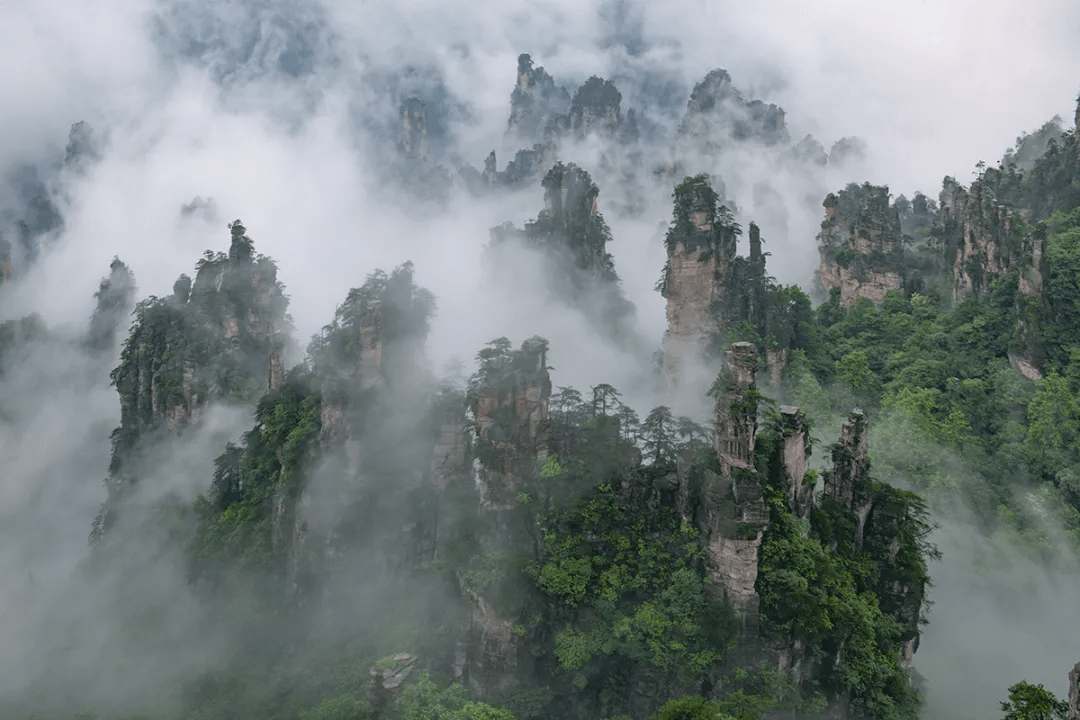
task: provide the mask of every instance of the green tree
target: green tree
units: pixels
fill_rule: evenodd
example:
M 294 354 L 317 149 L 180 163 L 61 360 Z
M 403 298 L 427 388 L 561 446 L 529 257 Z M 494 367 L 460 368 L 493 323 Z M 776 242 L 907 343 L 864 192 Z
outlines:
M 1009 700 L 1001 703 L 1001 709 L 1004 713 L 1003 720 L 1066 720 L 1068 709 L 1067 702 L 1058 700 L 1054 694 L 1044 688 L 1041 684 L 1035 685 L 1023 681 L 1009 687 Z
M 631 442 L 636 438 L 640 431 L 641 421 L 637 413 L 631 406 L 620 403 L 617 414 L 620 425 L 620 431 L 625 441 Z
M 1049 373 L 1039 384 L 1039 390 L 1028 406 L 1028 440 L 1030 445 L 1043 455 L 1049 450 L 1056 450 L 1069 445 L 1077 435 L 1076 431 L 1079 415 L 1077 402 L 1066 380 L 1055 373 Z
M 464 689 L 459 685 L 452 684 L 445 688 L 439 688 L 427 673 L 422 673 L 416 682 L 409 685 L 395 703 L 400 720 L 514 720 L 514 716 L 509 710 L 494 707 L 485 703 L 467 700 Z
M 867 354 L 861 350 L 853 350 L 836 362 L 836 375 L 839 380 L 845 383 L 856 393 L 861 393 L 878 389 L 880 385 L 879 380 L 870 367 Z
M 610 384 L 602 383 L 591 388 L 593 398 L 592 401 L 592 412 L 595 417 L 597 414 L 607 416 L 609 407 L 614 408 L 621 404 L 618 399 L 622 394 Z
M 674 451 L 675 420 L 669 407 L 665 406 L 657 406 L 646 417 L 642 426 L 643 442 L 646 453 L 652 457 L 654 463 L 660 463 L 671 459 Z
M 651 720 L 732 720 L 731 716 L 723 713 L 716 702 L 710 702 L 699 696 L 690 696 L 671 700 L 666 703 L 652 716 Z
M 299 712 L 300 720 L 364 720 L 368 717 L 370 709 L 368 705 L 350 694 L 327 698 L 310 710 Z

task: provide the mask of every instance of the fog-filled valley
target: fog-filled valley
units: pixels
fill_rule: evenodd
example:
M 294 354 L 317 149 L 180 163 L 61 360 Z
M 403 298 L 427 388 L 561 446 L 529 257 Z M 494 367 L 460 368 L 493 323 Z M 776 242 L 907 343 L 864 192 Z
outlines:
M 1070 621 L 1080 607 L 1080 79 L 1080 10 L 1064 0 L 1027 7 L 960 0 L 892 7 L 834 0 L 811 12 L 786 3 L 580 2 L 473 4 L 161 0 L 2 7 L 5 106 L 0 131 L 0 718 L 382 720 L 912 718 L 1038 720 L 1080 718 L 1080 643 Z

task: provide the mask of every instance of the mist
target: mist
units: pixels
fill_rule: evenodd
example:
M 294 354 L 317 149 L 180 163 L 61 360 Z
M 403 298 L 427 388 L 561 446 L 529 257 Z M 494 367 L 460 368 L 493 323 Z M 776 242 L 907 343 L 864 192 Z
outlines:
M 652 368 L 666 325 L 664 300 L 653 288 L 664 264 L 672 185 L 703 171 L 720 181 L 740 223 L 758 222 L 769 253 L 769 275 L 811 289 L 824 194 L 853 181 L 888 184 L 894 195 L 920 190 L 934 197 L 945 175 L 968 182 L 978 161 L 995 162 L 1019 135 L 1056 115 L 1072 118 L 1078 79 L 1061 69 L 1080 67 L 1080 7 L 1066 0 L 1028 4 L 966 0 L 885 5 L 837 0 L 806 9 L 788 2 L 527 2 L 519 0 L 464 5 L 421 0 L 399 3 L 190 1 L 66 3 L 46 0 L 0 7 L 6 110 L 0 118 L 0 231 L 12 241 L 27 211 L 19 167 L 35 166 L 62 222 L 39 235 L 35 259 L 15 248 L 15 279 L 0 285 L 0 321 L 38 314 L 51 334 L 22 357 L 4 358 L 0 402 L 0 569 L 8 579 L 0 590 L 3 691 L 21 691 L 38 683 L 64 632 L 82 645 L 63 668 L 105 700 L 129 692 L 132 706 L 154 702 L 153 686 L 226 658 L 225 642 L 207 631 L 177 644 L 170 660 L 147 664 L 138 678 L 124 676 L 161 648 L 133 647 L 123 667 L 86 670 L 124 616 L 116 595 L 174 603 L 169 632 L 179 640 L 202 619 L 177 557 L 129 559 L 138 580 L 120 592 L 121 578 L 108 576 L 88 584 L 80 573 L 92 520 L 106 496 L 110 431 L 119 424 L 120 408 L 109 381 L 128 323 L 102 357 L 92 357 L 77 345 L 94 309 L 93 296 L 114 255 L 129 265 L 138 285 L 137 300 L 168 295 L 179 273 L 189 273 L 204 250 L 227 246 L 227 221 L 243 218 L 258 251 L 277 261 L 294 327 L 288 367 L 303 360 L 302 349 L 370 272 L 414 262 L 416 283 L 435 294 L 438 310 L 428 338 L 427 361 L 433 375 L 459 360 L 472 372 L 477 351 L 495 337 L 548 339 L 554 385 L 580 388 L 611 382 L 642 415 L 661 401 Z M 504 138 L 520 53 L 528 53 L 571 93 L 592 75 L 613 79 L 642 126 L 639 162 L 607 140 L 564 141 L 556 154 L 592 173 L 613 239 L 609 246 L 641 345 L 623 348 L 600 336 L 581 309 L 554 296 L 539 269 L 544 260 L 528 247 L 491 253 L 489 229 L 509 221 L 520 227 L 545 207 L 540 181 L 484 195 L 471 193 L 456 173 L 496 152 L 500 171 L 521 147 Z M 974 552 L 963 529 L 942 528 L 932 618 L 915 665 L 928 679 L 931 717 L 972 717 L 994 711 L 1008 684 L 1026 677 L 1062 692 L 1071 658 L 1060 587 L 1076 575 L 1074 566 L 1045 574 L 1016 559 L 1001 580 L 987 584 L 965 569 Z M 709 157 L 675 141 L 691 89 L 715 68 L 725 68 L 744 96 L 784 108 L 790 142 L 774 149 L 751 143 Z M 251 425 L 250 408 L 221 407 L 146 486 L 188 504 L 209 485 L 215 455 Z M 442 199 L 424 198 L 394 175 L 399 105 L 413 95 L 428 104 L 431 162 L 449 177 Z M 809 133 L 828 151 L 842 137 L 863 139 L 866 155 L 817 169 L 792 162 L 786 150 Z M 101 157 L 77 167 L 63 162 L 69 128 L 80 120 L 93 127 Z M 1007 594 L 1018 582 L 1032 591 L 1022 604 Z

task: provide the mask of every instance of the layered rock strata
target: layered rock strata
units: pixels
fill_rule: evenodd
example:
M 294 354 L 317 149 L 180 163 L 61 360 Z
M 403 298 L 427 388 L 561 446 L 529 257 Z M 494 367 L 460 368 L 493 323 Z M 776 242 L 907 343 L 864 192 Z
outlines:
M 725 310 L 730 307 L 727 296 L 737 247 L 738 228 L 705 177 L 689 178 L 676 188 L 673 223 L 666 236 L 667 260 L 659 288 L 666 301 L 667 327 L 663 342 L 663 383 L 669 387 L 677 386 L 681 375 L 695 365 L 705 362 L 726 328 Z

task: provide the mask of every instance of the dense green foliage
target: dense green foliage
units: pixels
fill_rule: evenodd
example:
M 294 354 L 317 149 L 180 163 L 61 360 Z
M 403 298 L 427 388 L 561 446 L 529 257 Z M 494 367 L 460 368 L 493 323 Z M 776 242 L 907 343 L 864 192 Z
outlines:
M 829 200 L 857 232 L 876 232 L 888 241 L 887 253 L 826 247 L 826 259 L 859 272 L 882 263 L 905 271 L 904 290 L 842 308 L 838 291 L 814 310 L 807 294 L 769 279 L 758 243 L 750 260 L 733 255 L 741 228 L 703 174 L 678 184 L 667 246 L 722 259 L 731 280 L 713 311 L 724 320 L 714 350 L 740 339 L 755 342 L 764 360 L 785 366 L 775 401 L 797 403 L 821 437 L 834 437 L 852 407 L 861 406 L 870 420 L 874 477 L 858 477 L 855 509 L 820 494 L 814 507 L 796 508 L 785 482 L 817 483 L 819 468 L 795 479 L 785 477 L 785 421 L 756 387 L 731 400 L 723 380 L 711 392 L 726 411 L 757 419 L 756 468 L 733 466 L 714 452 L 709 429 L 661 404 L 641 417 L 610 384 L 551 390 L 544 339 L 532 338 L 518 350 L 504 337 L 479 351 L 477 371 L 464 387 L 437 383 L 423 371 L 422 349 L 435 307 L 433 295 L 414 284 L 411 264 L 370 275 L 311 342 L 304 364 L 282 374 L 279 361 L 289 323 L 276 271 L 235 222 L 230 252 L 205 254 L 193 281 L 182 275 L 171 297 L 140 302 L 113 378 L 124 411 L 113 441 L 109 505 L 94 530 L 102 535 L 129 488 L 154 466 L 159 439 L 180 437 L 210 399 L 252 406 L 254 426 L 218 454 L 206 490 L 188 510 L 161 502 L 146 515 L 168 542 L 183 543 L 190 585 L 229 650 L 159 710 L 162 717 L 295 720 L 524 720 L 647 717 L 663 720 L 761 720 L 768 711 L 850 710 L 873 720 L 913 720 L 921 703 L 907 664 L 926 612 L 933 548 L 929 514 L 962 499 L 994 541 L 1016 543 L 1038 557 L 1054 554 L 1053 523 L 1080 542 L 1080 200 L 1075 137 L 1066 132 L 1025 170 L 1010 164 L 983 173 L 980 211 L 998 228 L 1006 271 L 981 276 L 972 297 L 952 303 L 949 264 L 964 238 L 922 193 L 889 206 L 887 190 L 854 185 Z M 598 190 L 584 170 L 560 163 L 542 181 L 551 206 L 525 227 L 527 238 L 560 254 L 580 292 L 597 277 L 615 287 L 609 230 L 594 205 Z M 717 543 L 754 553 L 760 627 L 748 634 L 749 614 L 710 564 Z M 1061 720 L 1064 704 L 1026 681 L 1010 688 L 1004 720 Z M 99 292 L 102 344 L 131 290 L 122 263 Z M 0 360 L 44 331 L 34 317 L 0 325 Z M 574 100 L 618 105 L 614 87 L 593 77 Z M 764 490 L 764 518 L 740 516 L 748 490 Z M 379 685 L 401 656 L 418 665 L 400 684 Z M 1045 246 L 1046 275 L 1036 278 L 1024 252 Z M 1022 355 L 1038 363 L 1044 377 L 1029 381 L 1014 369 Z M 609 321 L 629 312 L 612 294 Z
M 1026 680 L 1009 687 L 1009 700 L 1001 703 L 1001 709 L 1004 714 L 1002 720 L 1065 720 L 1068 712 L 1068 703 L 1057 698 L 1040 684 L 1030 684 Z
M 610 485 L 603 484 L 573 511 L 552 514 L 542 523 L 545 545 L 544 562 L 529 569 L 541 590 L 559 601 L 550 620 L 559 631 L 555 638 L 555 653 L 561 669 L 575 673 L 575 681 L 581 688 L 591 681 L 609 685 L 636 663 L 645 662 L 684 682 L 699 675 L 721 658 L 735 631 L 729 609 L 709 598 L 697 561 L 701 558 L 696 529 L 679 521 L 671 507 L 634 505 L 632 516 Z M 577 620 L 578 607 L 591 607 L 587 621 Z
M 237 571 L 249 570 L 267 573 L 284 570 L 286 544 L 274 536 L 283 529 L 274 527 L 274 522 L 283 523 L 288 519 L 275 516 L 275 505 L 294 504 L 304 486 L 305 476 L 312 461 L 320 425 L 320 397 L 310 373 L 297 369 L 290 373 L 281 386 L 264 396 L 255 412 L 256 427 L 244 436 L 241 446 L 228 445 L 224 453 L 217 458 L 210 497 L 201 497 L 195 502 L 200 525 L 191 549 L 194 578 L 211 580 L 219 585 L 235 580 Z
M 675 189 L 673 194 L 674 204 L 672 223 L 665 238 L 665 242 L 669 256 L 679 244 L 689 253 L 702 248 L 708 253 L 721 255 L 734 254 L 734 246 L 742 230 L 727 205 L 722 203 L 720 196 L 711 186 L 709 177 L 703 173 L 693 177 L 687 177 Z M 711 227 L 703 229 L 697 225 L 706 219 L 711 220 Z
M 804 408 L 818 427 L 835 429 L 846 410 L 856 404 L 870 412 L 873 450 L 880 478 L 904 482 L 941 500 L 957 488 L 990 530 L 996 528 L 1026 536 L 1030 548 L 1046 547 L 1046 527 L 1036 519 L 1043 511 L 1052 512 L 1072 535 L 1080 525 L 1070 479 L 1080 472 L 1080 459 L 1073 439 L 1080 430 L 1072 399 L 1080 388 L 1080 344 L 1073 309 L 1080 276 L 1080 218 L 1075 211 L 1057 214 L 1045 225 L 1049 275 L 1038 321 L 1039 342 L 1044 358 L 1044 379 L 1030 382 L 1009 367 L 1010 357 L 1021 351 L 1021 307 L 1017 270 L 992 279 L 987 294 L 952 304 L 917 294 L 890 293 L 880 308 L 864 298 L 844 310 L 835 296 L 816 311 L 817 323 L 786 369 L 790 399 Z

